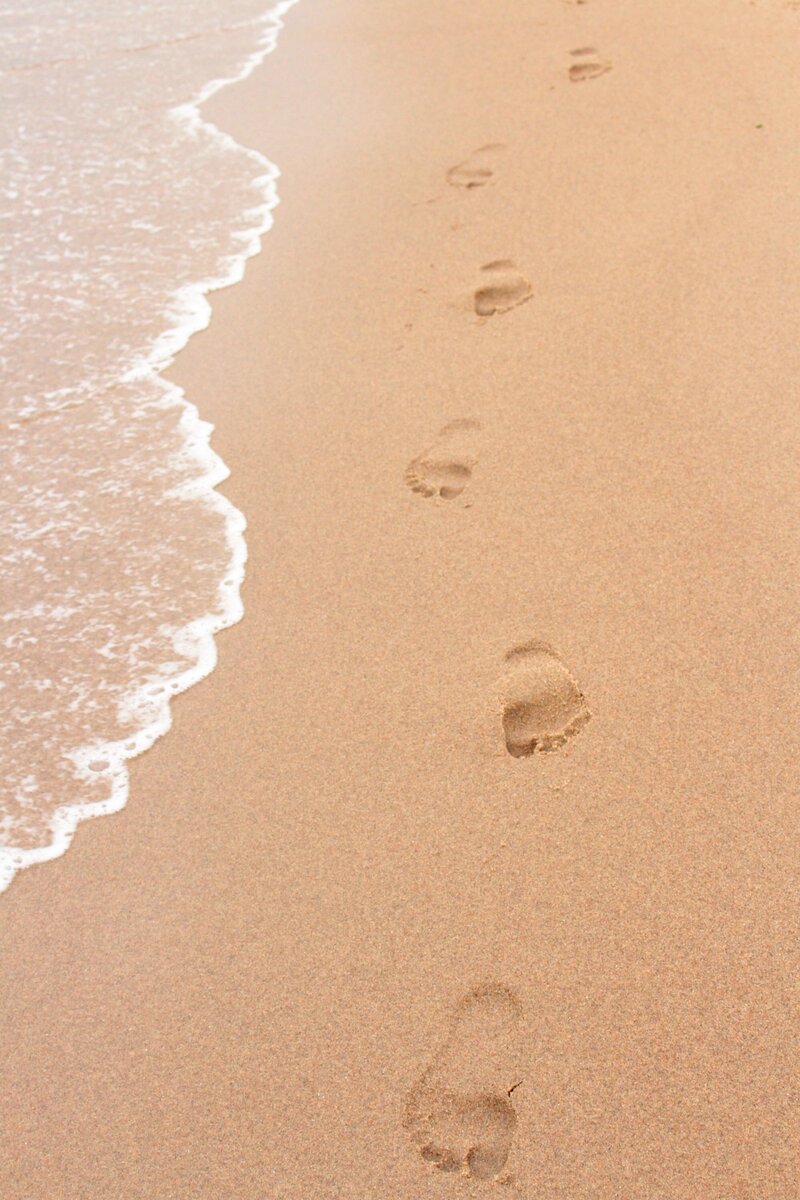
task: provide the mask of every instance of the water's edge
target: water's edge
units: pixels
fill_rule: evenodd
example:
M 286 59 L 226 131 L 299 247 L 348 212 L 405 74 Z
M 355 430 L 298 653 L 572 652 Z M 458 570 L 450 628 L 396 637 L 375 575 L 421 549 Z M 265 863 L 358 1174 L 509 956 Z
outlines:
M 235 284 L 243 277 L 247 260 L 260 252 L 263 236 L 273 225 L 272 211 L 279 202 L 276 183 L 280 173 L 276 165 L 260 152 L 240 145 L 228 134 L 201 116 L 201 106 L 219 90 L 247 78 L 275 47 L 285 14 L 297 0 L 280 0 L 262 15 L 263 30 L 253 51 L 235 75 L 211 80 L 189 101 L 169 109 L 166 116 L 192 130 L 201 129 L 222 144 L 247 154 L 259 170 L 252 182 L 263 190 L 263 203 L 246 211 L 254 224 L 239 235 L 241 250 L 220 260 L 220 274 L 177 289 L 164 310 L 170 322 L 145 357 L 135 362 L 118 380 L 123 383 L 145 378 L 181 409 L 185 451 L 202 467 L 202 474 L 189 485 L 192 494 L 202 494 L 208 504 L 223 516 L 230 555 L 228 570 L 218 585 L 219 611 L 188 623 L 174 637 L 175 650 L 193 664 L 163 681 L 157 688 L 146 684 L 130 695 L 126 708 L 137 716 L 139 727 L 136 734 L 117 741 L 99 742 L 78 748 L 72 756 L 78 775 L 96 780 L 100 771 L 111 789 L 107 800 L 66 805 L 56 810 L 51 822 L 52 840 L 48 845 L 26 850 L 0 847 L 0 892 L 5 891 L 19 870 L 61 856 L 68 849 L 77 826 L 84 820 L 118 811 L 126 805 L 130 791 L 127 761 L 145 751 L 171 728 L 171 698 L 208 676 L 217 663 L 216 634 L 241 620 L 244 612 L 240 593 L 247 555 L 244 515 L 215 488 L 231 473 L 209 444 L 213 426 L 204 420 L 179 386 L 161 376 L 194 334 L 208 326 L 212 312 L 207 293 Z

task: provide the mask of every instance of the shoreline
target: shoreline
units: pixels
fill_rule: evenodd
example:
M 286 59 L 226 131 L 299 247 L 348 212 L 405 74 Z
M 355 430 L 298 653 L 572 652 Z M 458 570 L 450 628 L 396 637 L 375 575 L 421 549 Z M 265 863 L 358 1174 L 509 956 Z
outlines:
M 262 69 L 208 101 L 204 117 L 281 164 L 281 206 L 269 237 L 237 286 L 214 294 L 212 324 L 192 338 L 169 372 L 214 427 L 213 448 L 233 472 L 221 490 L 249 521 L 244 620 L 220 637 L 217 670 L 175 702 L 172 733 L 131 764 L 131 803 L 115 817 L 82 825 L 67 856 L 19 876 L 2 900 L 2 1045 L 7 1065 L 0 1189 L 4 1200 L 56 1196 L 255 1200 L 383 1200 L 495 1191 L 423 1162 L 412 1132 L 429 1092 L 477 1080 L 512 1103 L 511 1190 L 536 1200 L 795 1199 L 800 1132 L 794 1102 L 798 884 L 792 773 L 798 746 L 796 703 L 784 687 L 799 654 L 794 635 L 800 528 L 791 503 L 800 431 L 789 385 L 799 353 L 783 316 L 797 279 L 792 219 L 795 12 L 711 1 L 644 13 L 634 3 L 509 7 L 405 4 L 401 15 L 354 0 L 302 0 Z M 535 642 L 552 645 L 592 715 L 554 752 L 514 757 L 502 721 L 516 659 Z M 412 492 L 405 477 L 431 479 L 431 461 L 468 481 L 450 500 Z M 446 173 L 500 142 L 485 186 L 452 187 Z M 611 70 L 573 84 L 570 51 L 592 45 Z M 508 311 L 478 317 L 475 298 L 488 279 Z M 508 1082 L 482 1072 L 504 1030 Z
M 148 750 L 172 728 L 171 700 L 209 675 L 217 662 L 216 636 L 243 617 L 240 593 L 247 553 L 244 516 L 216 488 L 231 472 L 209 444 L 212 428 L 179 385 L 168 380 L 165 374 L 194 335 L 209 326 L 212 310 L 210 296 L 241 281 L 248 261 L 260 252 L 263 239 L 273 225 L 272 212 L 279 202 L 276 187 L 279 170 L 263 153 L 241 145 L 201 114 L 204 103 L 223 89 L 246 79 L 275 48 L 285 15 L 297 0 L 277 0 L 253 25 L 264 26 L 256 45 L 234 75 L 210 79 L 191 99 L 165 110 L 165 121 L 183 122 L 194 134 L 203 129 L 216 143 L 231 146 L 257 163 L 263 173 L 253 178 L 264 194 L 261 205 L 244 210 L 255 223 L 234 235 L 241 248 L 218 259 L 217 274 L 180 285 L 166 300 L 163 315 L 166 327 L 143 356 L 134 357 L 116 381 L 119 387 L 144 380 L 181 407 L 184 437 L 180 455 L 194 460 L 202 472 L 178 487 L 188 495 L 202 496 L 209 510 L 223 513 L 231 561 L 219 583 L 215 609 L 186 622 L 175 637 L 175 653 L 179 655 L 181 669 L 157 682 L 140 674 L 139 686 L 130 688 L 123 705 L 141 716 L 137 728 L 111 740 L 84 742 L 65 756 L 74 762 L 76 777 L 90 784 L 98 781 L 95 763 L 104 762 L 102 775 L 108 784 L 109 794 L 104 800 L 78 800 L 63 804 L 50 815 L 51 842 L 25 850 L 0 848 L 0 895 L 8 888 L 19 871 L 54 860 L 67 852 L 80 823 L 119 812 L 130 799 L 128 762 Z M 184 655 L 177 647 L 190 649 Z

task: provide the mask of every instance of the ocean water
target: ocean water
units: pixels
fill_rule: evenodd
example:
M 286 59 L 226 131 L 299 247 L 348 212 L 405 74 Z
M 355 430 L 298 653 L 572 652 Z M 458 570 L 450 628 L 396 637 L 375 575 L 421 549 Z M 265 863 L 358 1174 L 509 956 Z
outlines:
M 242 616 L 239 592 L 246 556 L 243 515 L 213 489 L 229 473 L 210 445 L 211 429 L 186 396 L 160 374 L 187 339 L 210 319 L 206 292 L 237 280 L 271 222 L 278 171 L 272 163 L 204 121 L 200 105 L 214 90 L 245 75 L 274 47 L 289 0 L 267 9 L 263 0 L 16 0 L 0 9 L 0 174 L 3 287 L 0 291 L 0 617 L 3 626 L 0 677 L 0 890 L 18 869 L 65 852 L 78 821 L 119 809 L 128 800 L 127 762 L 170 728 L 170 698 L 207 674 L 216 662 L 214 634 Z

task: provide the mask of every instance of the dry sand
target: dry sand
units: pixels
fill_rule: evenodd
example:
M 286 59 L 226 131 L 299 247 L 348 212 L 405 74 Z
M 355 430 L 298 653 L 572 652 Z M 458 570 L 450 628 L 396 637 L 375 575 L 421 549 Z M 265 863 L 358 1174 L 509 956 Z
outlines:
M 219 669 L 176 703 L 174 731 L 134 765 L 128 809 L 82 827 L 64 859 L 23 873 L 3 900 L 0 1196 L 5 1200 L 419 1200 L 498 1194 L 556 1200 L 798 1200 L 799 1152 L 798 556 L 800 168 L 799 12 L 779 0 L 524 0 L 304 0 L 289 14 L 277 52 L 246 82 L 217 96 L 206 111 L 239 139 L 263 149 L 283 167 L 276 226 L 243 283 L 217 296 L 210 330 L 194 339 L 173 373 L 217 428 L 214 445 L 234 471 L 225 489 L 250 521 L 245 621 L 219 639 Z M 553 739 L 552 753 L 525 753 L 535 739 Z

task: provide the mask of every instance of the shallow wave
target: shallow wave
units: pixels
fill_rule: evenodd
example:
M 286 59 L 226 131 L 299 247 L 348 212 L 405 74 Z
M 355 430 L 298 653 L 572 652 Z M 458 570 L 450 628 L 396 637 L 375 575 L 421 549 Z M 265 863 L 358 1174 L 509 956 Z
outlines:
M 2 60 L 11 103 L 6 109 L 4 171 L 11 286 L 0 306 L 9 384 L 2 411 L 5 474 L 2 564 L 5 585 L 2 690 L 4 694 L 3 787 L 0 803 L 0 891 L 19 869 L 64 853 L 80 820 L 121 809 L 128 797 L 127 762 L 170 728 L 170 699 L 212 671 L 216 661 L 214 635 L 242 617 L 240 590 L 246 556 L 244 516 L 214 489 L 229 473 L 209 444 L 211 429 L 178 387 L 160 375 L 189 338 L 210 321 L 207 292 L 237 282 L 272 222 L 278 169 L 261 154 L 242 147 L 200 115 L 200 105 L 221 87 L 247 76 L 274 46 L 290 0 L 253 15 L 250 0 L 234 0 L 220 24 L 217 0 L 186 0 L 177 16 L 154 0 L 145 14 L 117 8 L 105 26 L 86 0 L 75 0 L 68 15 L 41 0 L 36 21 L 3 30 Z

